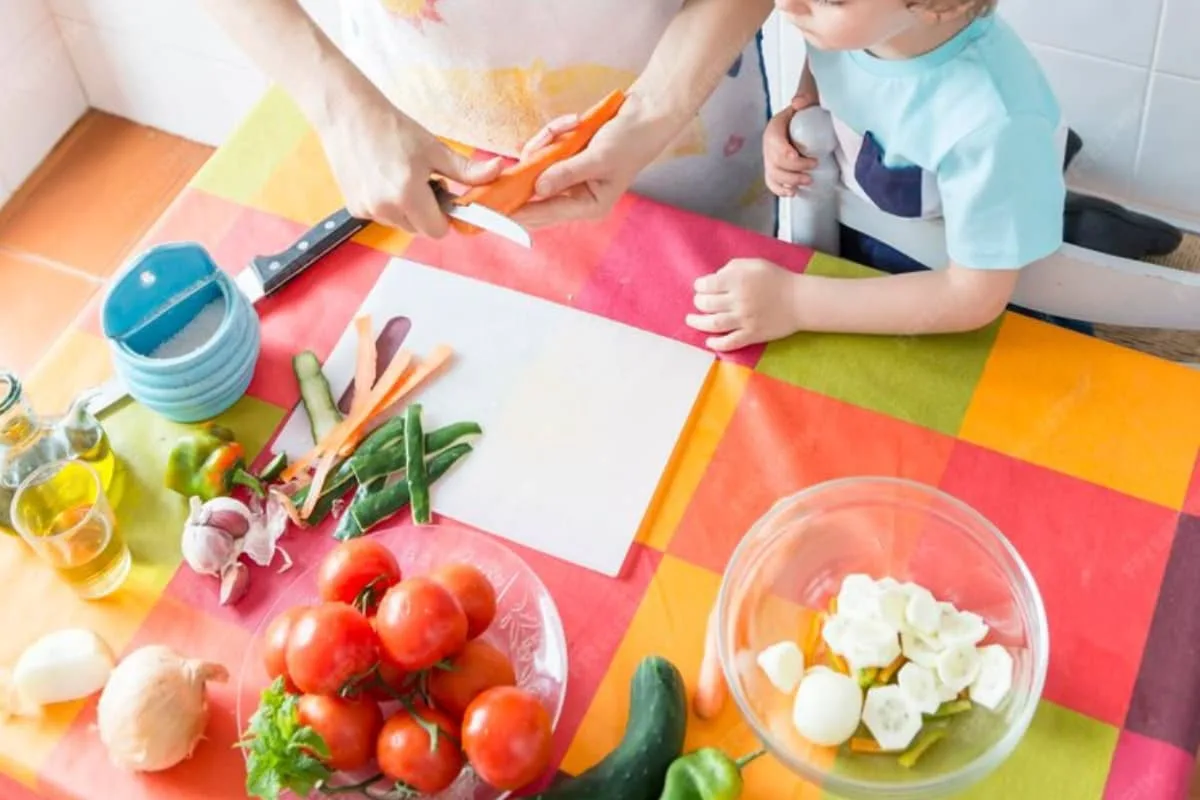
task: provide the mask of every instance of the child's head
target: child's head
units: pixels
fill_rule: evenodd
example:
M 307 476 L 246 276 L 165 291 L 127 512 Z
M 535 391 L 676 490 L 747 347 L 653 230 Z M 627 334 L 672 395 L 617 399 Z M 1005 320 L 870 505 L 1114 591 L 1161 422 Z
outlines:
M 870 49 L 916 28 L 957 19 L 969 18 L 988 13 L 998 0 L 776 0 L 776 7 L 790 22 L 801 30 L 808 41 L 824 50 L 851 50 Z

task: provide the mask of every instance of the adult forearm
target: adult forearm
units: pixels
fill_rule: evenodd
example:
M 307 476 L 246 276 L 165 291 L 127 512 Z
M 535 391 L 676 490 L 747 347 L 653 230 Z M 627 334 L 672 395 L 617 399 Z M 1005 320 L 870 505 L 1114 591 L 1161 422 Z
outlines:
M 686 0 L 662 36 L 647 66 L 631 88 L 631 94 L 643 98 L 649 108 L 653 108 L 680 129 L 692 119 L 717 86 L 746 44 L 763 25 L 773 6 L 772 0 Z
M 253 60 L 296 101 L 310 121 L 320 122 L 336 115 L 342 100 L 375 90 L 367 79 L 324 33 L 296 0 L 202 0 L 209 13 Z
M 802 290 L 795 299 L 797 320 L 801 330 L 874 334 L 930 334 L 959 332 L 977 329 L 989 323 L 1003 311 L 1015 285 L 1017 273 L 1006 271 L 984 272 L 958 268 L 951 270 L 921 272 L 873 278 L 849 279 L 808 276 L 797 284 Z

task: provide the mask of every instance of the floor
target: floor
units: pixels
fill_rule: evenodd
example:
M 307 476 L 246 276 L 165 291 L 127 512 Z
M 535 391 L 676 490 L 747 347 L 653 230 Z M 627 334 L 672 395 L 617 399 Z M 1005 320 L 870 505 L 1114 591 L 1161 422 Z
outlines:
M 69 324 L 115 270 L 211 153 L 212 149 L 93 110 L 78 123 L 0 213 L 0 292 L 5 310 L 0 316 L 0 367 L 26 374 L 47 353 Z M 1200 770 L 1198 766 L 1189 798 L 1200 800 Z M 1158 341 L 1135 341 L 1129 344 L 1154 352 Z M 1185 347 L 1192 354 L 1195 340 L 1189 333 Z M 53 305 L 42 307 L 52 297 Z
M 5 311 L 0 316 L 0 366 L 24 375 L 40 360 L 175 197 L 212 153 L 212 148 L 171 136 L 94 110 L 83 117 L 0 212 L 0 293 Z

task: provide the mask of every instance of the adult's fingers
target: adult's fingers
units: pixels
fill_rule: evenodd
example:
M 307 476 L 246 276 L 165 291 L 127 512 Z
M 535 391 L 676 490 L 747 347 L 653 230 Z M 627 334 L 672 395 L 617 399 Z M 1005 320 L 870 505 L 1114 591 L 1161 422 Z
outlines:
M 521 160 L 527 159 L 537 151 L 553 142 L 558 137 L 578 127 L 580 117 L 576 114 L 567 114 L 554 119 L 549 122 L 523 146 L 520 156 Z
M 417 233 L 434 238 L 440 238 L 449 231 L 449 219 L 440 206 L 431 187 L 426 182 L 411 187 L 405 198 L 405 211 Z

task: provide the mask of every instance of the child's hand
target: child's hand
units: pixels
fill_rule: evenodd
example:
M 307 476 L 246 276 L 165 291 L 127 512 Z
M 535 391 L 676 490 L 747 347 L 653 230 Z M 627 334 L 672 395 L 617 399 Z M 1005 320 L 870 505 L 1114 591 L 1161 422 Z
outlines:
M 814 104 L 816 99 L 809 95 L 796 95 L 789 106 L 773 117 L 769 122 L 764 133 L 763 144 L 765 167 L 765 182 L 771 191 L 782 198 L 794 196 L 798 187 L 809 185 L 812 181 L 807 173 L 816 167 L 817 161 L 802 154 L 790 140 L 788 130 L 790 122 L 795 113 Z
M 692 328 L 709 334 L 722 334 L 708 338 L 705 344 L 711 349 L 722 352 L 735 350 L 754 344 L 782 338 L 799 330 L 798 298 L 804 277 L 763 259 L 734 259 L 714 274 L 701 277 L 694 284 L 695 292 L 694 305 L 701 314 L 689 314 L 685 322 Z

